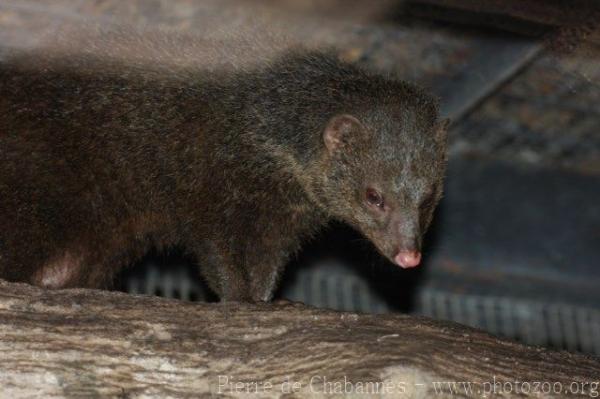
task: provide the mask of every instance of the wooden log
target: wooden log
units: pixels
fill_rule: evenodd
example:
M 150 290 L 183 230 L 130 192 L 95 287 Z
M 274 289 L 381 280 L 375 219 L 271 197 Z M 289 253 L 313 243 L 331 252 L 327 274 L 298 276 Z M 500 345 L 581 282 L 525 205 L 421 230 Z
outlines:
M 581 355 L 530 347 L 494 337 L 484 332 L 456 324 L 403 315 L 369 315 L 321 310 L 291 303 L 257 304 L 220 304 L 192 303 L 155 297 L 129 295 L 115 292 L 81 289 L 48 291 L 23 284 L 0 282 L 0 382 L 2 397 L 221 397 L 333 397 L 345 394 L 372 394 L 377 397 L 430 397 L 440 392 L 436 397 L 479 397 L 491 391 L 514 397 L 516 390 L 550 390 L 554 397 L 576 389 L 589 397 L 598 392 L 599 360 Z M 463 390 L 469 387 L 462 382 L 472 382 L 470 394 Z

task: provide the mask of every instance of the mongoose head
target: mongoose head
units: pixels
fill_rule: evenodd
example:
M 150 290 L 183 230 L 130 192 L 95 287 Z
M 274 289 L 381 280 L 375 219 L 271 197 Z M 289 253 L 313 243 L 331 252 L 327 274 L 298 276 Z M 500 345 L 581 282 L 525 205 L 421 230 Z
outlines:
M 442 195 L 442 185 L 446 164 L 446 140 L 447 120 L 438 120 L 436 103 L 423 97 L 401 103 L 378 105 L 376 100 L 370 109 L 356 112 L 337 114 L 331 117 L 323 129 L 322 137 L 324 143 L 323 158 L 325 173 L 319 188 L 319 199 L 333 216 L 352 225 L 365 235 L 383 255 L 400 267 L 407 268 L 416 266 L 420 263 L 422 238 L 432 219 L 433 212 Z

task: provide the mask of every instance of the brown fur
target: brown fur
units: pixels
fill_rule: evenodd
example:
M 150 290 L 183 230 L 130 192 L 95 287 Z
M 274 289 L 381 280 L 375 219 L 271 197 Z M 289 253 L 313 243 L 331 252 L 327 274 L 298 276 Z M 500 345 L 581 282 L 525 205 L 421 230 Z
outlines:
M 440 194 L 445 161 L 445 127 L 437 121 L 437 106 L 430 96 L 408 83 L 365 73 L 325 52 L 298 49 L 285 52 L 248 67 L 212 69 L 188 65 L 175 71 L 145 63 L 136 63 L 90 54 L 43 56 L 33 53 L 16 54 L 0 63 L 0 277 L 52 287 L 103 286 L 110 283 L 116 272 L 153 248 L 180 246 L 196 257 L 205 278 L 223 300 L 269 300 L 286 261 L 306 239 L 334 217 L 359 229 L 391 260 L 397 248 L 418 249 Z M 364 203 L 365 186 L 374 185 L 385 192 L 391 211 L 387 216 L 374 215 Z M 323 136 L 332 117 L 348 113 L 359 122 L 336 133 L 336 148 L 327 148 Z

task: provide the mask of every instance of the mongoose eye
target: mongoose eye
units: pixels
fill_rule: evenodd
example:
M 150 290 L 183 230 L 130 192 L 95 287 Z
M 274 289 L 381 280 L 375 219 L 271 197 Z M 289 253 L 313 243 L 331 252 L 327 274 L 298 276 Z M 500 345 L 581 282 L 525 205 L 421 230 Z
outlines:
M 366 199 L 369 204 L 377 207 L 383 209 L 384 207 L 384 203 L 383 196 L 376 190 L 372 188 L 367 188 L 366 193 Z

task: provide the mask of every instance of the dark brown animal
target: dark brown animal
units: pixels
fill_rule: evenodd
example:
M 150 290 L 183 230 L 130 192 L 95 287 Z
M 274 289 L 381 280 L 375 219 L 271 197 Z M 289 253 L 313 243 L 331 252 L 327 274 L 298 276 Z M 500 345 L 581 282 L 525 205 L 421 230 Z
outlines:
M 441 194 L 445 163 L 445 123 L 438 120 L 436 101 L 422 90 L 402 81 L 370 74 L 325 52 L 299 49 L 287 51 L 245 67 L 204 68 L 187 65 L 175 71 L 148 63 L 86 54 L 41 57 L 35 53 L 12 54 L 0 63 L 0 277 L 48 287 L 103 286 L 110 283 L 116 273 L 154 247 L 159 250 L 180 245 L 196 258 L 204 277 L 222 300 L 270 300 L 287 259 L 312 235 L 333 218 L 351 224 L 373 242 L 383 255 L 404 268 L 418 265 L 422 238 Z

